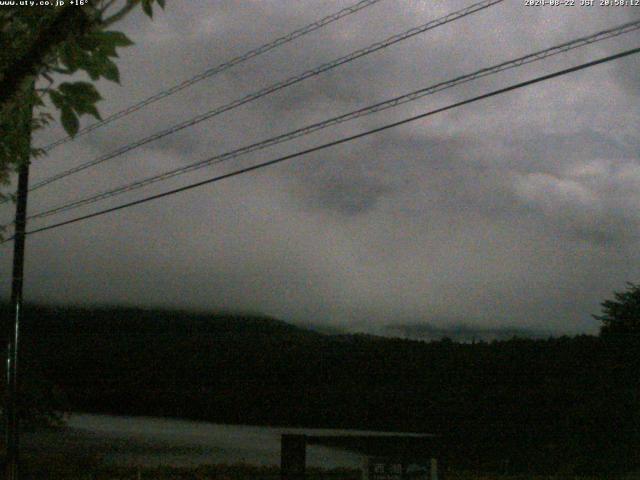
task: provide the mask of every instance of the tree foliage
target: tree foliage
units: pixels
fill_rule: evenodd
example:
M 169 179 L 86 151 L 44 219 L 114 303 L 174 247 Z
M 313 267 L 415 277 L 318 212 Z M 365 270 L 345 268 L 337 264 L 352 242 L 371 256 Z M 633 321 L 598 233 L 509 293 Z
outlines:
M 214 315 L 152 309 L 26 306 L 22 334 L 25 377 L 44 378 L 63 393 L 70 411 L 187 418 L 227 423 L 424 432 L 442 434 L 443 463 L 467 470 L 503 471 L 508 458 L 510 472 L 582 474 L 608 473 L 608 478 L 620 478 L 614 473 L 639 470 L 640 418 L 640 397 L 638 341 L 590 336 L 465 343 L 450 341 L 424 342 L 359 335 L 324 335 L 266 317 Z M 0 307 L 0 318 L 10 318 L 10 309 Z
M 80 126 L 79 116 L 88 115 L 101 119 L 96 104 L 102 98 L 92 82 L 102 78 L 119 83 L 120 77 L 115 60 L 118 56 L 117 49 L 131 45 L 131 40 L 122 32 L 108 29 L 139 5 L 148 16 L 152 16 L 154 3 L 164 8 L 165 0 L 90 0 L 84 7 L 70 4 L 60 7 L 1 6 L 0 14 L 0 183 L 7 184 L 11 176 L 24 157 L 21 153 L 29 136 L 20 122 L 24 121 L 22 110 L 31 105 L 35 108 L 30 127 L 32 131 L 39 129 L 53 119 L 46 104 L 52 105 L 59 113 L 60 122 L 67 133 L 72 136 L 76 134 Z M 74 75 L 80 72 L 85 73 L 89 81 L 59 81 L 66 75 Z M 30 157 L 41 155 L 42 151 L 32 148 Z
M 620 292 L 614 292 L 614 299 L 606 300 L 601 303 L 602 311 L 602 315 L 594 315 L 594 318 L 602 322 L 601 333 L 603 336 L 612 335 L 640 335 L 640 284 L 634 284 L 629 282 L 627 290 Z

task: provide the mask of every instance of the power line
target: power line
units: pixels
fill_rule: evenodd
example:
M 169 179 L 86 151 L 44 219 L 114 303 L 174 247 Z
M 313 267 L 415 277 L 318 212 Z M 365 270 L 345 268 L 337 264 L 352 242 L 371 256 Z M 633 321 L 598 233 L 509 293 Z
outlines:
M 291 41 L 321 28 L 342 18 L 357 12 L 381 1 L 382 0 L 362 0 L 351 6 L 334 13 L 268 43 L 247 52 L 228 61 L 211 68 L 197 75 L 167 89 L 159 92 L 141 101 L 111 115 L 102 120 L 81 129 L 73 136 L 65 136 L 41 148 L 47 152 L 58 146 L 81 136 L 128 115 L 145 107 L 193 85 L 205 79 L 213 76 L 243 62 L 256 57 Z
M 213 177 L 209 179 L 158 194 L 150 196 L 96 212 L 29 231 L 28 235 L 38 233 L 85 220 L 168 196 L 233 177 L 312 153 L 348 142 L 446 111 L 538 83 L 628 56 L 640 53 L 640 48 L 635 48 L 623 52 L 552 73 L 506 87 L 418 115 L 347 137 L 265 162 Z
M 172 170 L 82 199 L 68 203 L 31 215 L 29 219 L 42 218 L 73 209 L 144 187 L 148 185 L 225 161 L 303 136 L 325 128 L 401 105 L 440 91 L 490 75 L 537 61 L 586 45 L 605 40 L 640 28 L 640 20 L 634 22 L 630 22 L 549 48 L 489 67 L 394 98 L 335 117 L 294 130 L 278 136 L 205 159 L 190 165 Z
M 384 40 L 331 61 L 297 75 L 271 85 L 207 112 L 175 125 L 137 141 L 127 144 L 113 151 L 87 162 L 54 175 L 33 185 L 30 189 L 30 192 L 61 179 L 122 155 L 135 149 L 194 125 L 285 88 L 370 54 L 437 27 L 454 21 L 504 1 L 505 0 L 485 0 L 437 19 L 399 34 L 394 35 Z

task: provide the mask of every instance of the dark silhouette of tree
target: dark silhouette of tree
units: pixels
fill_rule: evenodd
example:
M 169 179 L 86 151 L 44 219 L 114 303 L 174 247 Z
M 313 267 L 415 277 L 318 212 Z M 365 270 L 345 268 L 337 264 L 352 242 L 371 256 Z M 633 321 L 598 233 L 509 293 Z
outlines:
M 640 469 L 637 447 L 640 443 L 639 381 L 640 358 L 636 336 L 607 337 L 585 336 L 538 339 L 516 338 L 492 342 L 460 343 L 450 340 L 426 342 L 359 334 L 325 335 L 267 317 L 247 315 L 220 315 L 148 308 L 46 306 L 26 305 L 22 346 L 29 361 L 23 363 L 25 379 L 41 385 L 41 393 L 33 391 L 33 405 L 43 408 L 42 397 L 53 400 L 56 391 L 68 411 L 174 417 L 227 423 L 426 432 L 440 434 L 446 454 L 442 462 L 460 469 L 502 473 L 507 459 L 510 473 L 604 474 L 605 478 Z M 9 307 L 0 303 L 0 320 L 11 315 Z M 48 411 L 54 412 L 62 406 L 51 403 Z
M 594 318 L 602 322 L 601 331 L 601 336 L 616 335 L 640 335 L 640 284 L 635 284 L 628 282 L 628 287 L 626 291 L 618 292 L 614 292 L 614 300 L 606 300 L 601 303 L 602 311 L 602 315 L 594 315 Z

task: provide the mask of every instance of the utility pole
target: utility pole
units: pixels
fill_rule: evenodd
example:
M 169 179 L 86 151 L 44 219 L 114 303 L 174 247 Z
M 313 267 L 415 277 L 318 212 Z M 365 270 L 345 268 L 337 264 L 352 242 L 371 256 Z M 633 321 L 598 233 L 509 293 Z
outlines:
M 24 141 L 19 153 L 18 181 L 16 203 L 11 300 L 11 304 L 13 315 L 13 320 L 8 330 L 6 390 L 6 404 L 5 408 L 6 422 L 6 480 L 19 480 L 19 442 L 20 438 L 18 409 L 19 403 L 19 392 L 18 371 L 20 328 L 23 311 L 23 290 L 26 220 L 29 174 L 30 147 L 31 141 L 31 126 L 33 106 L 31 102 L 31 96 L 35 94 L 33 84 L 27 94 L 28 101 L 19 110 L 23 121 L 20 126 L 24 128 Z

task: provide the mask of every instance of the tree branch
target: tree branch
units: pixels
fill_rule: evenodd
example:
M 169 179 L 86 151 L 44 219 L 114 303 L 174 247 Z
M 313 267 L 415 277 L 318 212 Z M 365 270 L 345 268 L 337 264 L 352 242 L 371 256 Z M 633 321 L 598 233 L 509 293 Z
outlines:
M 139 2 L 136 0 L 127 0 L 127 4 L 120 9 L 120 10 L 109 17 L 102 22 L 102 26 L 105 28 L 118 21 L 125 16 L 132 10 L 134 9 Z
M 117 2 L 117 0 L 108 0 L 100 9 L 100 11 L 101 15 L 106 13 L 106 12 L 111 6 Z

